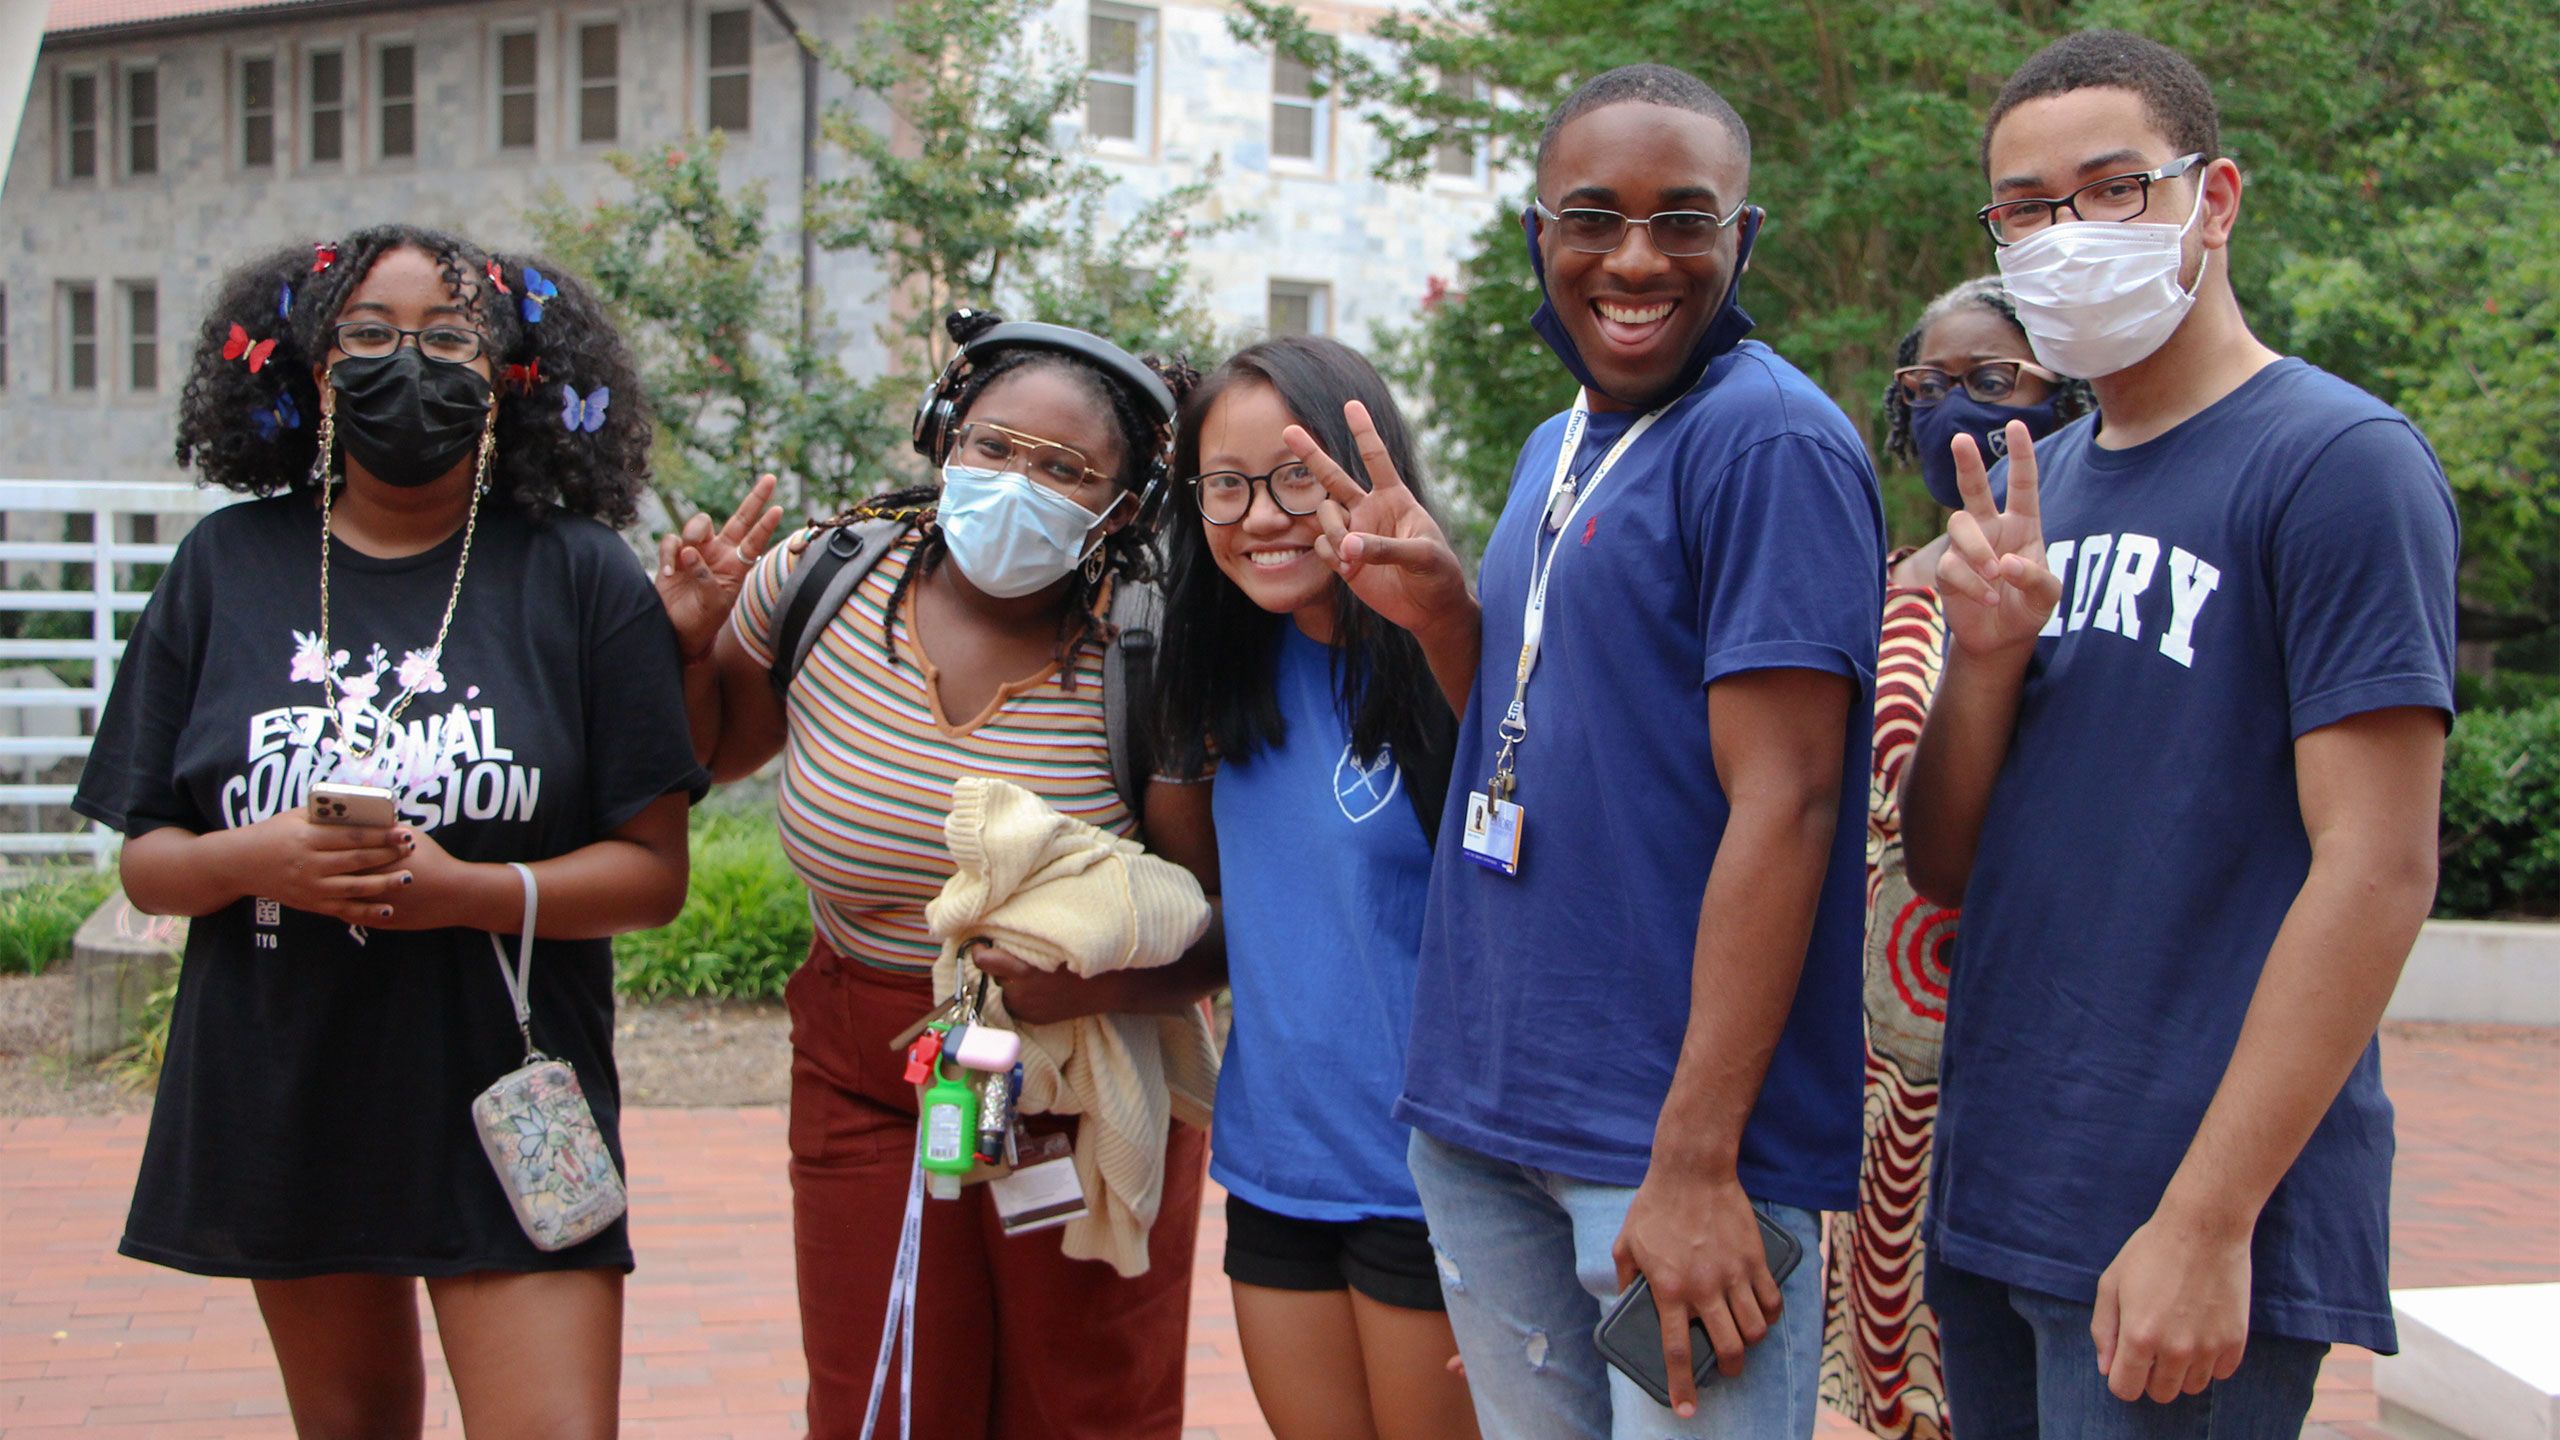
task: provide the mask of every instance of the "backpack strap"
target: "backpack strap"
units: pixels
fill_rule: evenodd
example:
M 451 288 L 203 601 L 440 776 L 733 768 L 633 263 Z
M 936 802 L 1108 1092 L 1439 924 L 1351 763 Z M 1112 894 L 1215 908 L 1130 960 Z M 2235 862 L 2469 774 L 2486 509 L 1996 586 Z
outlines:
M 852 592 L 913 525 L 910 519 L 883 518 L 830 529 L 822 544 L 814 546 L 787 578 L 777 602 L 778 618 L 772 639 L 769 678 L 778 695 L 787 692 L 832 617 L 840 610 Z
M 1115 586 L 1107 614 L 1114 636 L 1106 645 L 1103 683 L 1104 713 L 1113 783 L 1131 815 L 1142 820 L 1145 788 L 1152 775 L 1152 755 L 1146 737 L 1158 636 L 1164 608 L 1161 591 L 1152 585 L 1123 580 Z

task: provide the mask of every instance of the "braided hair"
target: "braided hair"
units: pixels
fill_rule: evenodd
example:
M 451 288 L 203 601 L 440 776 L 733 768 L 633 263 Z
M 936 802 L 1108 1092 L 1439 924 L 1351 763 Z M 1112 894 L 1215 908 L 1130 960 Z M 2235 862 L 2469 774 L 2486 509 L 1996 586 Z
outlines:
M 1894 363 L 1896 370 L 1916 364 L 1922 339 L 1930 325 L 1968 304 L 1993 311 L 2025 335 L 2024 329 L 1998 275 L 1988 275 L 1966 280 L 1933 300 L 1897 344 Z M 1908 398 L 1894 377 L 1889 375 L 1881 398 L 1887 426 L 1886 450 L 1906 464 L 1917 464 L 1916 446 L 1911 430 L 1911 409 Z M 2094 392 L 2085 379 L 2065 378 L 2056 385 L 2056 416 L 2062 424 L 2098 409 Z
M 1071 378 L 1111 417 L 1123 444 L 1119 482 L 1124 491 L 1141 491 L 1153 463 L 1168 450 L 1170 426 L 1121 382 L 1082 358 L 1041 347 L 1001 348 L 968 372 L 953 395 L 953 416 L 961 418 L 990 386 L 1002 378 L 1044 370 Z M 1133 521 L 1104 536 L 1099 573 L 1089 577 L 1084 566 L 1069 572 L 1054 654 L 1063 688 L 1076 686 L 1075 656 L 1087 643 L 1107 644 L 1111 638 L 1102 603 L 1111 585 L 1153 582 L 1159 572 L 1152 533 Z M 937 569 L 949 551 L 934 516 L 938 482 L 880 494 L 813 525 L 806 542 L 827 530 L 870 520 L 893 519 L 922 527 L 922 535 L 889 597 L 883 634 L 884 657 L 895 661 L 895 618 L 913 582 Z M 1147 355 L 1139 358 L 1167 385 L 1178 405 L 1200 378 L 1184 358 Z M 946 333 L 962 347 L 1005 321 L 999 312 L 963 309 L 945 316 Z
M 433 257 L 450 293 L 482 335 L 498 402 L 491 487 L 534 517 L 557 509 L 621 527 L 631 524 L 650 469 L 652 410 L 629 350 L 588 287 L 535 255 L 493 252 L 450 233 L 402 224 L 361 229 L 329 242 L 288 246 L 253 259 L 225 275 L 204 315 L 179 407 L 175 458 L 214 486 L 254 495 L 313 490 L 334 466 L 317 464 L 321 396 L 312 375 L 331 350 L 341 308 L 383 254 L 405 247 Z M 594 432 L 572 431 L 563 422 L 562 387 L 611 391 L 605 422 Z M 558 287 L 530 321 L 523 301 L 528 268 Z M 268 349 L 253 372 L 241 342 Z M 501 295 L 490 273 L 493 265 L 508 289 Z

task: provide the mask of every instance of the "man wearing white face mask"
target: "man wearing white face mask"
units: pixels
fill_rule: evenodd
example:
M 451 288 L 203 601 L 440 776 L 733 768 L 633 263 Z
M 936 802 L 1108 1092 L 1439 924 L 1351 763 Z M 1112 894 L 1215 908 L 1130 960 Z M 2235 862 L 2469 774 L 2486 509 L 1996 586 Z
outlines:
M 2448 485 L 2424 439 L 2388 405 L 2254 338 L 2227 279 L 2244 178 L 2221 151 L 2211 88 L 2183 56 L 2135 35 L 2094 30 L 2057 42 L 2012 75 L 1989 117 L 1982 151 L 1992 200 L 1979 214 L 2038 362 L 2093 384 L 2101 411 L 2037 442 L 2011 424 L 2005 509 L 1969 436 L 1952 447 L 1964 499 L 1938 572 L 1949 631 L 1947 667 L 1903 793 L 1908 872 L 1917 890 L 1965 915 L 1948 1010 L 1930 1204 L 1928 1296 L 1942 1326 L 1950 1404 L 1968 1438 L 2297 1436 L 2329 1345 L 2395 1346 L 2387 1278 L 2391 1110 L 2381 1088 L 2374 1031 L 2434 891 L 2438 789 L 2451 702 L 2457 526 Z

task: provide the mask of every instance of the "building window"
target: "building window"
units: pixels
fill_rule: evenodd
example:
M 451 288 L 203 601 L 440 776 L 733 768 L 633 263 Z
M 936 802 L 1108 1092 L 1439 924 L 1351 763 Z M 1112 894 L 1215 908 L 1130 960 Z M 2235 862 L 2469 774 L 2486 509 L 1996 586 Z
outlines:
M 1268 330 L 1273 335 L 1327 334 L 1330 329 L 1330 288 L 1327 284 L 1275 280 L 1270 283 L 1268 295 Z
M 95 285 L 68 281 L 60 286 L 61 330 L 63 341 L 60 357 L 59 386 L 71 392 L 94 392 L 98 387 L 97 294 Z
M 126 387 L 129 392 L 146 393 L 157 389 L 159 377 L 159 315 L 156 282 L 128 282 L 124 287 L 128 357 Z
M 416 129 L 415 70 L 415 45 L 405 41 L 383 44 L 376 52 L 376 78 L 377 130 L 382 159 L 414 158 Z
M 709 128 L 743 133 L 749 129 L 751 114 L 751 74 L 752 12 L 744 8 L 710 12 L 706 18 L 706 84 L 705 119 Z
M 1089 12 L 1086 98 L 1088 134 L 1094 138 L 1147 146 L 1152 134 L 1151 97 L 1155 11 L 1096 2 Z
M 1330 99 L 1318 93 L 1314 70 L 1286 56 L 1276 56 L 1273 69 L 1272 155 L 1276 158 L 1321 164 L 1327 157 Z
M 100 98 L 98 77 L 92 73 L 64 73 L 59 75 L 62 143 L 61 172 L 65 180 L 80 181 L 96 179 Z
M 538 66 L 538 37 L 533 31 L 512 31 L 496 35 L 497 144 L 501 150 L 531 150 L 537 146 Z
M 149 176 L 158 174 L 158 108 L 157 71 L 153 67 L 127 69 L 123 75 L 124 97 L 123 120 L 126 139 L 125 173 L 129 176 Z
M 239 161 L 244 168 L 271 168 L 275 161 L 277 92 L 277 60 L 271 56 L 243 57 L 238 66 L 238 107 L 241 123 Z
M 611 21 L 580 24 L 576 29 L 577 47 L 578 140 L 582 143 L 614 143 L 618 138 L 619 25 Z
M 1480 182 L 1485 179 L 1480 149 L 1472 139 L 1461 138 L 1443 141 L 1433 148 L 1432 165 L 1434 173 L 1441 176 Z M 1443 95 L 1459 101 L 1480 101 L 1486 98 L 1485 86 L 1478 79 L 1463 72 L 1443 74 L 1439 88 Z
M 345 159 L 346 75 L 344 52 L 333 50 L 314 50 L 307 57 L 306 95 L 309 141 L 309 162 L 316 166 L 336 166 Z

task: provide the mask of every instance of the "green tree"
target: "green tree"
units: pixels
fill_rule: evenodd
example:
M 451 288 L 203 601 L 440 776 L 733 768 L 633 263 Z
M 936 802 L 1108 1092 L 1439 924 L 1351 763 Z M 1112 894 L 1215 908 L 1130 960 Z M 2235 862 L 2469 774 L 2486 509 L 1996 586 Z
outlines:
M 636 351 L 660 418 L 654 465 L 658 495 L 670 514 L 725 513 L 759 471 L 783 470 L 797 477 L 806 497 L 823 504 L 858 486 L 857 472 L 899 435 L 833 359 L 800 345 L 797 292 L 776 258 L 761 185 L 725 186 L 719 173 L 724 140 L 717 132 L 607 159 L 627 190 L 577 207 L 552 186 L 529 215 L 546 251 L 595 286 Z

